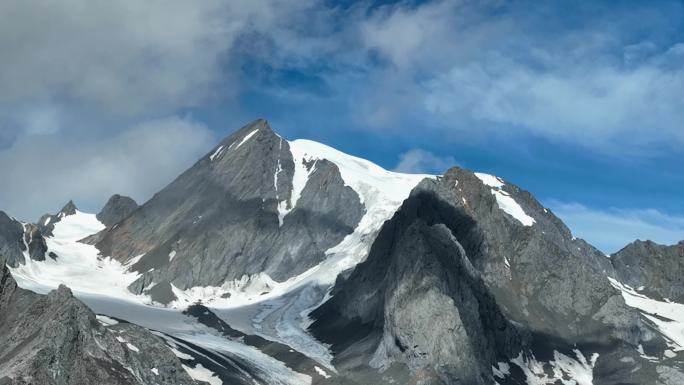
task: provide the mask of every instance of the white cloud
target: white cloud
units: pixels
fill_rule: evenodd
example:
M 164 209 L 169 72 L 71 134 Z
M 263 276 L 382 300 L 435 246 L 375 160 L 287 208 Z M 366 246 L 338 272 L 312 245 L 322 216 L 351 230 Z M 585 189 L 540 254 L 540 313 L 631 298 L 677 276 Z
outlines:
M 408 69 L 421 63 L 426 55 L 432 57 L 438 56 L 439 52 L 432 51 L 435 47 L 435 43 L 442 45 L 441 49 L 447 49 L 453 46 L 453 40 L 444 39 L 453 31 L 453 23 L 458 22 L 453 13 L 459 2 L 438 1 L 429 3 L 418 7 L 411 7 L 402 3 L 397 6 L 381 7 L 367 19 L 360 21 L 359 26 L 362 42 L 366 49 L 376 49 L 387 58 L 392 64 L 401 69 Z
M 190 166 L 214 144 L 213 134 L 203 125 L 194 121 L 177 117 L 142 122 L 112 137 L 88 141 L 72 140 L 53 135 L 23 137 L 10 149 L 0 153 L 0 179 L 3 183 L 0 192 L 0 208 L 13 215 L 26 220 L 36 220 L 42 213 L 55 211 L 72 198 L 80 208 L 91 210 L 99 210 L 109 196 L 115 193 L 130 195 L 141 203 L 172 180 L 186 168 Z
M 593 147 L 610 148 L 619 143 L 633 149 L 670 141 L 684 145 L 684 132 L 677 123 L 684 120 L 684 71 L 672 71 L 650 64 L 629 70 L 607 67 L 583 67 L 571 71 L 563 67 L 548 71 L 536 71 L 524 65 L 501 58 L 495 58 L 496 64 L 486 63 L 453 68 L 448 72 L 426 83 L 425 106 L 427 111 L 443 119 L 450 120 L 465 116 L 485 126 L 489 125 L 498 130 L 519 130 L 556 140 Z
M 428 151 L 420 149 L 412 149 L 400 155 L 399 161 L 395 168 L 395 171 L 406 173 L 417 173 L 442 174 L 448 169 L 457 165 L 456 161 L 453 156 L 440 157 Z
M 218 1 L 189 2 L 181 1 L 144 1 L 128 0 L 113 2 L 80 0 L 27 2 L 19 0 L 0 1 L 0 70 L 0 103 L 12 105 L 19 103 L 75 102 L 113 114 L 139 114 L 196 104 L 206 97 L 212 85 L 221 79 L 220 57 L 237 37 L 223 4 Z
M 680 122 L 684 120 L 684 44 L 675 42 L 669 46 L 657 46 L 649 41 L 634 42 L 627 37 L 636 27 L 632 20 L 637 14 L 645 27 L 660 20 L 635 9 L 627 15 L 615 14 L 611 22 L 600 22 L 560 29 L 553 28 L 554 17 L 561 17 L 550 3 L 524 12 L 524 7 L 511 7 L 499 2 L 466 2 L 434 1 L 415 5 L 400 4 L 380 7 L 358 23 L 363 50 L 360 56 L 377 51 L 390 65 L 370 70 L 355 93 L 352 116 L 359 116 L 358 121 L 376 129 L 391 129 L 401 124 L 432 127 L 432 135 L 449 134 L 453 137 L 508 135 L 533 135 L 559 142 L 577 144 L 597 150 L 633 155 L 667 146 L 680 147 L 684 144 L 684 134 Z
M 577 203 L 567 203 L 555 201 L 551 201 L 546 203 L 557 216 L 561 218 L 577 237 L 582 238 L 607 253 L 614 253 L 636 239 L 645 240 L 651 240 L 657 243 L 666 244 L 673 244 L 684 239 L 684 216 L 671 216 L 654 209 L 618 209 L 596 210 Z

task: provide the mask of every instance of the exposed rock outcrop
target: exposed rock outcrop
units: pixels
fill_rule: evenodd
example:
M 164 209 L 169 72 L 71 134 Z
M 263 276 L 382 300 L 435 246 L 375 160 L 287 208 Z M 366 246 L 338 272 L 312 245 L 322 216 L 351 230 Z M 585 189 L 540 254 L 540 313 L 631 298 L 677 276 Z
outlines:
M 644 241 L 636 240 L 611 256 L 611 261 L 615 269 L 617 278 L 623 283 L 639 289 L 645 290 L 650 294 L 657 297 L 666 298 L 684 304 L 684 241 L 668 246 L 658 244 L 651 241 Z
M 4 212 L 0 211 L 0 263 L 9 265 L 14 267 L 21 263 L 24 263 L 26 256 L 34 260 L 42 261 L 46 258 L 47 252 L 47 247 L 46 242 L 38 226 L 31 224 L 23 224 L 17 220 L 9 217 Z
M 139 207 L 137 203 L 132 198 L 115 194 L 109 199 L 104 207 L 97 215 L 98 220 L 108 227 L 112 226 L 129 216 L 132 213 Z
M 125 323 L 106 325 L 98 321 L 93 313 L 82 303 L 74 297 L 69 289 L 63 286 L 45 296 L 37 294 L 18 288 L 8 269 L 3 265 L 0 270 L 0 383 L 55 385 L 79 385 L 104 384 L 119 385 L 142 384 L 196 384 L 194 380 L 187 375 L 178 359 L 160 338 L 137 326 Z

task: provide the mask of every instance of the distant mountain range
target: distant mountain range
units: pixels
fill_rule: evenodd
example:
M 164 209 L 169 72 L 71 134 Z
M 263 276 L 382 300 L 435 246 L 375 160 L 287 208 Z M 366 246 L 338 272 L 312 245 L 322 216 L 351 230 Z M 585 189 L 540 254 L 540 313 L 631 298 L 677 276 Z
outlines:
M 500 178 L 455 167 L 440 176 L 395 173 L 313 141 L 282 139 L 264 120 L 256 120 L 226 138 L 142 206 L 126 196 L 114 195 L 99 214 L 83 213 L 71 201 L 55 215 L 46 214 L 34 224 L 21 222 L 0 211 L 0 384 L 333 384 L 356 385 L 414 384 L 513 385 L 684 385 L 684 242 L 670 246 L 638 241 L 609 257 L 571 233 L 562 221 L 528 192 Z

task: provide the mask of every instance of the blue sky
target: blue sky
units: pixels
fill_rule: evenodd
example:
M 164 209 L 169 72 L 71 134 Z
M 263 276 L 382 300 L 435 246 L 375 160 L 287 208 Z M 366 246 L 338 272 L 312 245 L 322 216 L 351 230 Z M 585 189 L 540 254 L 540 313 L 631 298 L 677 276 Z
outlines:
M 669 244 L 684 238 L 683 162 L 684 130 L 684 4 L 676 1 L 611 1 L 597 2 L 467 1 L 339 2 L 315 0 L 121 2 L 96 4 L 85 0 L 39 4 L 16 1 L 0 3 L 0 181 L 0 207 L 21 218 L 32 219 L 72 198 L 84 209 L 95 210 L 114 192 L 145 200 L 225 135 L 256 117 L 268 118 L 275 130 L 289 138 L 311 138 L 374 161 L 388 169 L 440 173 L 451 164 L 496 174 L 528 190 L 562 217 L 575 233 L 610 253 L 637 237 Z

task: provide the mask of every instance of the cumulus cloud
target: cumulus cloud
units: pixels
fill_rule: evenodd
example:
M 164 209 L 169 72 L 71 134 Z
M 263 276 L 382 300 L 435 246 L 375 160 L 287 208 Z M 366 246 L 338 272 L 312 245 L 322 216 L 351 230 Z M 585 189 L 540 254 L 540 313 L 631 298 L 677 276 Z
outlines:
M 651 240 L 657 243 L 666 244 L 673 244 L 684 239 L 684 217 L 668 215 L 654 209 L 613 209 L 599 210 L 590 208 L 578 203 L 567 203 L 555 201 L 551 201 L 546 203 L 557 216 L 563 220 L 577 237 L 585 239 L 606 253 L 614 253 L 636 239 L 645 240 Z
M 360 34 L 364 48 L 371 50 L 377 50 L 387 58 L 391 64 L 401 69 L 409 69 L 422 63 L 425 56 L 436 57 L 448 52 L 449 48 L 455 48 L 453 39 L 445 39 L 453 30 L 453 23 L 458 21 L 454 12 L 458 7 L 456 2 L 438 1 L 415 7 L 411 7 L 403 3 L 393 6 L 382 7 L 371 13 L 370 17 L 359 22 Z M 441 50 L 433 51 L 435 44 L 440 45 Z M 439 67 L 440 63 L 434 63 L 435 67 Z
M 56 135 L 28 136 L 21 139 L 10 149 L 0 153 L 0 178 L 2 185 L 0 192 L 0 207 L 12 215 L 25 220 L 35 220 L 45 212 L 54 212 L 70 199 L 74 199 L 79 207 L 96 212 L 113 193 L 129 194 L 141 203 L 172 180 L 186 168 L 190 166 L 214 144 L 215 139 L 212 132 L 205 126 L 192 120 L 175 116 L 168 118 L 142 122 L 109 138 L 87 141 L 67 139 Z
M 420 149 L 412 149 L 400 155 L 399 161 L 395 168 L 395 172 L 412 173 L 418 174 L 420 173 L 435 174 L 442 174 L 448 169 L 457 165 L 456 160 L 451 156 L 440 157 L 428 151 Z

